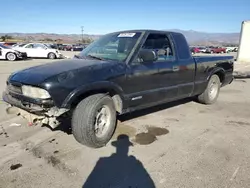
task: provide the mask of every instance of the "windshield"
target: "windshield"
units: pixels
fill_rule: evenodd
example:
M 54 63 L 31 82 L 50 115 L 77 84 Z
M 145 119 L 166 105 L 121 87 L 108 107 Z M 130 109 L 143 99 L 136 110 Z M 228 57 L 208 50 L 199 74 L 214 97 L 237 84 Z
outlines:
M 89 57 L 101 59 L 106 60 L 125 61 L 128 56 L 134 47 L 137 41 L 141 34 L 140 32 L 131 32 L 127 33 L 123 32 L 121 33 L 109 34 L 102 37 L 97 40 L 84 49 L 80 54 L 79 57 Z
M 10 49 L 10 47 L 2 45 L 1 43 L 0 46 L 0 47 L 4 49 Z

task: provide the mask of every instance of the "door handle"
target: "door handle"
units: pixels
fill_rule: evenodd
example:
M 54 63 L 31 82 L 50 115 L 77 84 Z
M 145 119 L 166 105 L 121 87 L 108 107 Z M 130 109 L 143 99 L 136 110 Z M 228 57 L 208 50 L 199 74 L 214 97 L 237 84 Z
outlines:
M 179 71 L 179 66 L 173 66 L 172 70 L 175 72 L 175 71 Z

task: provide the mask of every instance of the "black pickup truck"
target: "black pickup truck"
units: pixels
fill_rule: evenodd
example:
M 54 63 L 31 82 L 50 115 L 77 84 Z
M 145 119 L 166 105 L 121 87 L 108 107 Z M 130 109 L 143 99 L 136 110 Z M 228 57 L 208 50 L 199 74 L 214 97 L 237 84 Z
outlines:
M 72 132 L 77 141 L 87 146 L 96 148 L 101 147 L 108 143 L 114 133 L 116 126 L 116 117 L 118 115 L 160 104 L 189 97 L 197 97 L 198 101 L 205 104 L 211 104 L 216 101 L 221 87 L 231 83 L 233 80 L 233 66 L 234 58 L 230 56 L 214 56 L 192 57 L 185 37 L 181 33 L 150 30 L 132 30 L 108 34 L 95 41 L 72 59 L 59 61 L 26 69 L 12 74 L 7 81 L 7 88 L 3 95 L 3 100 L 11 105 L 20 109 L 20 113 L 25 117 L 29 117 L 31 121 L 43 123 L 47 124 L 54 128 L 67 116 L 71 117 Z

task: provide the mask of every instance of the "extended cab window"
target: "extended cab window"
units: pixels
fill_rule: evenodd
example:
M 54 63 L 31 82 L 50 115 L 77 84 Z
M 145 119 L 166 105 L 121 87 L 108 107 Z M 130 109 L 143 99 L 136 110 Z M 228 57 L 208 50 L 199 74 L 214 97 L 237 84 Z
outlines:
M 149 35 L 146 40 L 142 47 L 142 49 L 149 49 L 155 51 L 155 54 L 156 52 L 158 58 L 157 58 L 156 62 L 164 62 L 168 60 L 173 60 L 174 58 L 173 50 L 169 39 L 167 35 L 165 34 L 149 34 Z

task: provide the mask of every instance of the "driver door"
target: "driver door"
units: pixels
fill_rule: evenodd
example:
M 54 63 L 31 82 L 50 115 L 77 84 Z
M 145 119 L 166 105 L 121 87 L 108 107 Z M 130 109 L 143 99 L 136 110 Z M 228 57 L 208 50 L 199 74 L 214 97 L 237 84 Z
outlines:
M 178 97 L 178 79 L 179 73 L 177 68 L 178 66 L 178 62 L 176 59 L 174 52 L 173 47 L 167 34 L 157 33 L 150 33 L 148 36 L 141 49 L 145 49 L 150 50 L 155 52 L 157 59 L 154 61 L 145 63 L 138 61 L 137 57 L 129 66 L 127 73 L 127 84 L 128 82 L 127 92 L 129 93 L 130 103 L 130 107 L 135 107 L 140 106 L 144 107 L 152 105 L 166 101 L 170 101 Z

